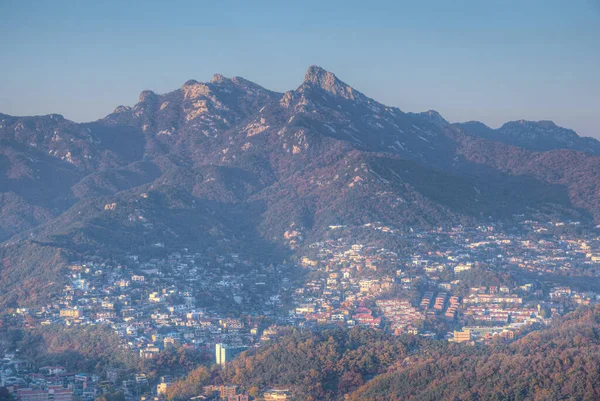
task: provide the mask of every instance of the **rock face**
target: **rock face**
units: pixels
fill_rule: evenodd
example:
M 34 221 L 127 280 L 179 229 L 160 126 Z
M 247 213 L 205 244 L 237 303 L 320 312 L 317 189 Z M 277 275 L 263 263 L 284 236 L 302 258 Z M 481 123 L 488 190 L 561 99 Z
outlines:
M 354 100 L 354 91 L 355 90 L 341 81 L 332 73 L 313 65 L 306 72 L 304 81 L 306 84 L 313 85 L 329 93 L 334 96 L 338 96 L 345 99 Z
M 120 106 L 102 120 L 78 125 L 59 116 L 15 117 L 0 114 L 0 239 L 6 242 L 0 251 L 0 292 L 8 294 L 3 303 L 22 304 L 33 299 L 43 302 L 44 277 L 54 277 L 64 258 L 79 258 L 91 254 L 119 257 L 129 253 L 149 254 L 148 244 L 162 243 L 165 249 L 187 248 L 217 252 L 233 249 L 246 258 L 265 263 L 283 258 L 310 241 L 318 240 L 329 225 L 354 225 L 378 221 L 404 228 L 474 223 L 483 218 L 509 219 L 514 213 L 562 214 L 588 222 L 600 220 L 600 162 L 598 142 L 547 122 L 512 122 L 495 131 L 480 123 L 449 124 L 438 112 L 409 113 L 381 104 L 361 93 L 320 67 L 310 66 L 300 87 L 282 94 L 270 91 L 240 77 L 228 78 L 216 73 L 208 83 L 189 80 L 180 88 L 163 95 L 145 90 L 134 107 Z

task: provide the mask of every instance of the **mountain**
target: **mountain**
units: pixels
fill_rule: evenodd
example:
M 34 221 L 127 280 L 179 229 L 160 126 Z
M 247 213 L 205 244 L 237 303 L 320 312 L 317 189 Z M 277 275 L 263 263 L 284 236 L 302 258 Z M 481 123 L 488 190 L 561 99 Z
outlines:
M 532 121 L 520 120 L 506 123 L 497 129 L 492 129 L 480 122 L 474 121 L 454 124 L 454 126 L 464 133 L 482 138 L 537 151 L 544 151 L 556 149 L 570 149 L 589 153 L 595 155 L 600 155 L 600 142 L 596 139 L 588 137 L 580 137 L 572 130 L 557 126 L 553 121 Z
M 404 229 L 474 224 L 490 218 L 509 221 L 515 213 L 567 217 L 591 224 L 600 222 L 600 158 L 592 152 L 564 148 L 541 151 L 488 138 L 485 129 L 468 129 L 448 123 L 438 112 L 409 113 L 376 102 L 320 67 L 310 66 L 300 86 L 283 94 L 267 90 L 240 77 L 227 78 L 217 74 L 207 84 L 192 80 L 166 95 L 143 90 L 136 106 L 118 106 L 113 113 L 98 121 L 78 124 L 57 115 L 29 117 L 0 116 L 0 239 L 5 241 L 0 251 L 0 290 L 7 294 L 1 301 L 3 307 L 45 302 L 64 284 L 63 266 L 88 257 L 113 258 L 125 263 L 128 255 L 146 258 L 185 248 L 214 257 L 234 251 L 251 265 L 262 266 L 283 261 L 311 242 L 321 240 L 330 225 L 357 225 L 377 221 Z M 573 144 L 586 140 L 575 136 Z

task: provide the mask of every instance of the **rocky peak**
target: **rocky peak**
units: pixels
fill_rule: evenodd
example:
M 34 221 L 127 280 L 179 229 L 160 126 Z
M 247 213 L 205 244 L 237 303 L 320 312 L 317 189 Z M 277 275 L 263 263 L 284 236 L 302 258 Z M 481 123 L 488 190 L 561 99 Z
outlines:
M 460 132 L 466 133 L 466 134 L 488 139 L 494 134 L 494 130 L 483 123 L 479 121 L 466 121 L 468 122 L 457 123 L 451 124 L 460 130 Z
M 210 82 L 211 83 L 217 83 L 217 84 L 225 82 L 226 80 L 229 81 L 229 79 L 224 77 L 223 75 L 216 73 L 218 74 L 214 74 Z
M 240 77 L 235 77 L 229 78 L 224 76 L 220 74 L 214 74 L 210 82 L 213 86 L 213 90 L 216 86 L 230 89 L 228 90 L 235 89 L 240 90 L 244 92 L 249 92 L 253 90 L 266 91 L 266 90 L 256 83 L 252 82 Z
M 156 98 L 157 96 L 158 95 L 154 92 L 150 90 L 145 90 L 141 92 L 139 96 L 138 103 L 140 103 L 144 102 L 148 100 L 152 100 Z
M 448 124 L 448 121 L 442 117 L 440 113 L 434 110 L 428 110 L 428 111 L 420 113 L 418 113 L 418 115 L 433 123 L 437 124 L 441 124 L 443 125 Z
M 538 128 L 547 129 L 555 129 L 557 128 L 562 129 L 562 127 L 558 127 L 553 121 L 547 120 L 535 121 L 531 121 L 522 119 L 517 121 L 511 121 L 504 124 L 503 127 L 517 126 L 526 127 Z
M 536 138 L 551 138 L 557 140 L 574 140 L 580 137 L 572 130 L 557 126 L 554 122 L 545 120 L 541 121 L 535 121 L 519 120 L 505 123 L 498 131 L 503 134 L 515 137 Z
M 538 121 L 537 124 L 538 125 L 545 128 L 559 128 L 564 129 L 564 128 L 557 126 L 553 121 L 549 120 L 540 120 L 542 121 Z
M 314 65 L 309 67 L 305 75 L 304 81 L 303 85 L 307 85 L 319 88 L 333 95 L 348 99 L 354 100 L 356 93 L 352 88 L 340 80 L 332 73 L 323 69 L 323 68 Z
M 327 71 L 321 67 L 314 65 L 308 66 L 308 68 L 304 78 L 305 82 L 311 82 L 316 83 L 323 79 L 330 78 L 333 80 L 337 79 L 333 73 Z
M 184 94 L 184 99 L 196 99 L 202 96 L 208 96 L 211 92 L 210 88 L 207 84 L 198 82 L 198 81 L 192 79 L 185 82 L 185 83 L 181 88 Z
M 131 107 L 123 105 L 118 105 L 120 106 L 116 107 L 113 113 L 117 114 L 120 113 L 129 112 L 131 111 Z

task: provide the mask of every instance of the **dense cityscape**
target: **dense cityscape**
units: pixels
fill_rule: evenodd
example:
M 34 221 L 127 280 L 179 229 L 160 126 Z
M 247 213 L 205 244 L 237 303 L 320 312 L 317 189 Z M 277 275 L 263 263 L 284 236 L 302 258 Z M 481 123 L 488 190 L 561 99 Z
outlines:
M 391 238 L 404 244 L 404 252 L 367 243 L 355 243 L 344 236 L 345 226 L 331 226 L 328 240 L 310 244 L 306 249 L 306 255 L 282 265 L 254 267 L 236 254 L 219 255 L 212 261 L 187 249 L 171 253 L 164 259 L 130 255 L 126 265 L 95 258 L 72 264 L 68 272 L 69 283 L 56 301 L 39 309 L 18 308 L 10 313 L 11 321 L 30 326 L 72 326 L 105 325 L 118 334 L 123 349 L 145 359 L 155 358 L 167 350 L 176 351 L 181 348 L 200 352 L 223 368 L 239 353 L 277 338 L 291 328 L 319 331 L 327 327 L 366 327 L 396 335 L 411 335 L 464 343 L 487 343 L 497 338 L 507 341 L 544 326 L 580 305 L 600 304 L 600 293 L 569 281 L 570 276 L 600 277 L 600 236 L 597 229 L 580 230 L 577 222 L 522 220 L 510 230 L 499 225 L 402 232 L 394 228 L 374 223 L 355 228 L 364 232 L 373 231 L 379 243 Z M 90 400 L 121 389 L 127 400 L 136 400 L 143 390 L 143 397 L 161 397 L 176 378 L 170 375 L 160 376 L 149 382 L 145 371 L 133 372 L 122 380 L 117 370 L 70 372 L 61 366 L 37 366 L 35 361 L 22 360 L 17 352 L 8 352 L 2 361 L 1 384 L 13 390 L 22 401 L 69 400 L 73 399 Z M 207 387 L 201 396 L 217 395 L 243 401 L 248 394 L 233 384 L 223 387 Z M 270 394 L 266 392 L 265 399 L 285 399 L 288 389 Z M 297 269 L 303 270 L 303 283 L 291 276 Z M 232 274 L 237 269 L 246 273 Z
M 244 2 L 0 1 L 0 233 L 0 401 L 600 401 L 600 78 L 598 2 L 363 1 Z

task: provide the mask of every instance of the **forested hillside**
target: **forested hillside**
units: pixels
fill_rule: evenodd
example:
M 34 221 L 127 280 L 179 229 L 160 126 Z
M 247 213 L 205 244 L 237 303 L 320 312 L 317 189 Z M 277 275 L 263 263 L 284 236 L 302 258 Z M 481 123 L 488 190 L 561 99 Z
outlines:
M 271 387 L 292 389 L 297 400 L 341 400 L 348 396 L 351 401 L 429 400 L 598 400 L 600 395 L 597 382 L 600 377 L 600 307 L 581 309 L 566 315 L 552 327 L 533 332 L 510 344 L 499 339 L 492 344 L 474 346 L 421 339 L 413 336 L 395 337 L 367 329 L 327 330 L 317 333 L 303 333 L 295 331 L 258 349 L 245 352 L 213 381 L 235 383 L 248 391 L 254 388 L 254 392 Z

